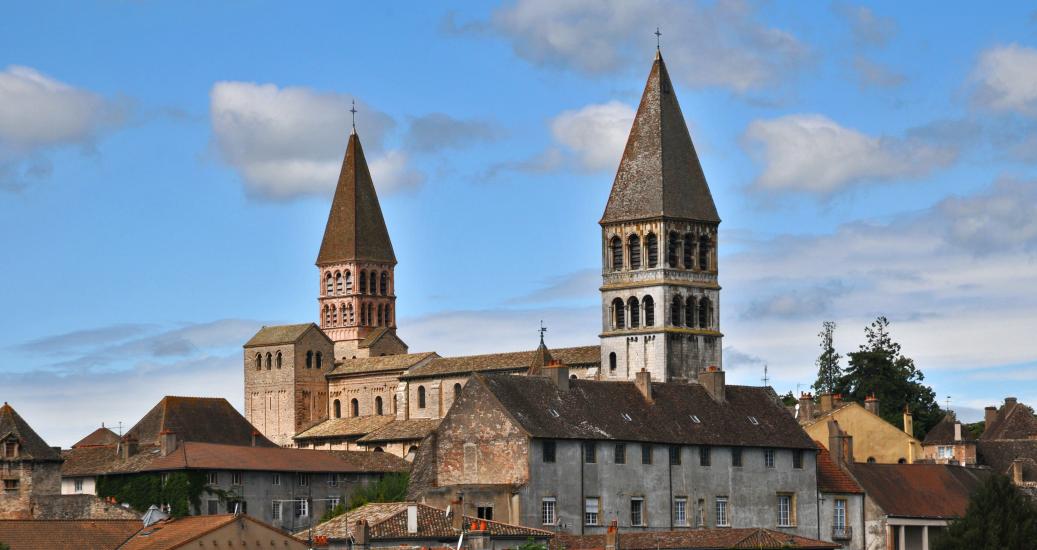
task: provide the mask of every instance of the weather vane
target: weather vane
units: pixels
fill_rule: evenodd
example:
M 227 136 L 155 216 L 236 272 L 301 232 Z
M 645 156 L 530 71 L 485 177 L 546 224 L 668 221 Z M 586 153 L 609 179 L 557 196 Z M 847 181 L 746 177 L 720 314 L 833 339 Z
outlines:
M 657 28 L 654 34 L 655 34 L 657 41 L 657 51 L 661 49 L 661 34 L 662 34 L 659 27 L 657 27 Z
M 768 386 L 770 380 L 768 376 L 768 366 L 765 362 L 764 370 L 764 374 L 762 379 L 764 386 Z
M 355 116 L 358 111 L 356 110 L 355 105 L 355 100 L 356 99 L 352 100 L 352 105 L 350 111 L 352 115 L 352 126 L 354 131 L 354 133 L 356 128 L 355 123 Z
M 540 343 L 544 345 L 544 335 L 547 330 L 547 329 L 544 325 L 543 320 L 541 320 L 540 323 L 539 333 L 540 335 Z

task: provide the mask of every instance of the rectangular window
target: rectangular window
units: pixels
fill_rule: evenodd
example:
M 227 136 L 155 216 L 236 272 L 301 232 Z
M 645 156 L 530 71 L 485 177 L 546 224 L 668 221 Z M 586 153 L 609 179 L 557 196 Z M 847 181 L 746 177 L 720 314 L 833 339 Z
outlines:
M 681 450 L 680 446 L 672 445 L 669 448 L 669 459 L 670 465 L 681 465 Z
M 625 444 L 621 443 L 616 443 L 614 449 L 614 459 L 616 464 L 625 464 L 626 459 L 625 456 Z
M 227 513 L 234 513 L 247 514 L 247 502 L 243 500 L 227 500 Z
M 237 486 L 243 485 L 244 476 L 242 472 L 232 472 L 232 485 L 239 485 Z
M 218 514 L 218 508 L 219 500 L 207 500 L 207 513 L 210 515 L 214 515 Z
M 328 501 L 328 508 L 329 510 L 334 508 L 340 505 L 341 502 L 340 497 L 330 497 Z
M 764 459 L 765 467 L 770 468 L 774 468 L 775 466 L 774 457 L 775 453 L 773 449 L 764 449 Z
M 546 497 L 542 499 L 542 521 L 543 525 L 555 525 L 557 520 L 556 507 L 556 499 L 553 497 Z
M 687 526 L 687 498 L 683 497 L 677 497 L 674 501 L 674 523 L 678 526 Z
M 298 476 L 298 485 L 301 486 L 308 486 L 309 484 L 309 474 L 300 473 L 296 475 Z
M 703 446 L 704 447 L 700 447 L 700 466 L 704 466 L 706 467 L 711 466 L 711 448 Z
M 705 499 L 700 498 L 697 502 L 696 519 L 696 525 L 699 527 L 706 527 Z
M 4 479 L 4 491 L 17 491 L 19 488 L 19 479 Z
M 793 451 L 793 469 L 803 469 L 803 452 L 800 448 Z
M 715 527 L 729 527 L 728 506 L 728 496 L 717 496 L 715 502 Z
M 630 505 L 631 514 L 630 519 L 632 526 L 644 526 L 644 499 L 641 497 L 631 498 Z
M 492 520 L 493 518 L 493 506 L 477 506 L 477 516 L 479 519 Z
M 272 519 L 277 521 L 281 520 L 281 501 L 274 501 L 272 508 Z
M 584 442 L 583 446 L 584 454 L 584 459 L 585 463 L 592 464 L 596 463 L 596 442 Z
M 937 458 L 942 459 L 949 459 L 954 458 L 953 447 L 949 446 L 939 446 L 937 449 Z
M 300 518 L 305 517 L 309 517 L 309 502 L 303 498 L 298 500 L 294 501 L 294 513 L 295 517 Z
M 277 486 L 281 485 L 281 477 L 279 473 L 274 473 L 273 472 L 271 481 L 272 485 Z
M 599 521 L 600 499 L 596 497 L 589 497 L 585 499 L 585 525 L 592 526 L 599 525 Z
M 732 467 L 742 467 L 742 448 L 738 447 L 731 447 Z
M 837 532 L 841 531 L 845 531 L 846 526 L 847 508 L 847 499 L 835 499 L 834 504 L 834 513 L 833 524 L 834 528 Z
M 641 444 L 641 455 L 642 464 L 652 464 L 652 446 L 649 444 Z
M 8 458 L 13 458 L 17 457 L 17 441 L 6 441 L 4 445 L 4 456 Z
M 795 500 L 794 495 L 788 494 L 779 494 L 777 504 L 778 504 L 777 517 L 779 527 L 793 527 L 795 524 Z
M 75 479 L 73 483 L 74 483 L 74 491 L 77 493 L 82 493 L 83 489 L 83 480 L 81 479 Z
M 210 471 L 207 475 L 207 481 L 209 485 L 217 485 L 219 476 L 218 477 L 218 472 Z
M 556 448 L 555 441 L 542 441 L 542 461 L 545 463 L 554 463 L 556 459 Z

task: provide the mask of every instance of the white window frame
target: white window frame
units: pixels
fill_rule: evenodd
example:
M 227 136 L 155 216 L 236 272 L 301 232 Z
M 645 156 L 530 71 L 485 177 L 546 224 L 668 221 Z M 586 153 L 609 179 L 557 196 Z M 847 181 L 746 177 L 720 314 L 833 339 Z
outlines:
M 766 468 L 775 468 L 775 449 L 764 449 L 764 464 Z
M 75 493 L 82 493 L 83 491 L 83 487 L 84 483 L 82 478 L 77 478 L 73 480 L 73 484 Z
M 676 497 L 674 500 L 674 523 L 678 526 L 688 526 L 687 513 L 687 507 L 688 499 L 685 497 Z
M 557 510 L 557 499 L 554 497 L 542 497 L 541 514 L 542 525 L 556 525 L 558 521 Z
M 236 472 L 232 472 L 232 485 L 244 485 L 244 473 L 239 471 L 234 471 Z
M 272 504 L 272 520 L 278 521 L 282 519 L 282 502 L 278 500 L 274 500 Z
M 717 496 L 715 499 L 715 527 L 730 527 L 729 508 L 729 500 L 727 496 Z
M 309 484 L 309 474 L 302 473 L 298 473 L 300 474 L 297 474 L 298 478 L 298 482 L 299 486 L 308 486 Z
M 279 486 L 281 483 L 281 477 L 280 473 L 273 473 L 272 476 L 271 484 L 275 486 Z
M 847 510 L 847 499 L 835 499 L 834 504 L 834 508 L 833 527 L 838 530 L 843 530 L 846 528 Z
M 954 450 L 953 446 L 937 446 L 937 459 L 950 459 L 954 458 Z
M 600 497 L 585 497 L 584 523 L 588 526 L 596 526 L 600 525 Z
M 293 512 L 295 515 L 295 517 L 304 518 L 309 518 L 309 504 L 308 500 L 304 499 L 296 499 L 293 504 Z
M 218 485 L 219 475 L 217 471 L 209 471 L 207 475 L 207 480 L 209 485 Z
M 646 526 L 645 515 L 645 497 L 631 497 L 630 502 L 630 518 L 631 526 L 641 527 Z
M 778 527 L 795 527 L 795 515 L 794 511 L 795 503 L 795 497 L 791 494 L 779 494 L 777 497 L 777 523 Z

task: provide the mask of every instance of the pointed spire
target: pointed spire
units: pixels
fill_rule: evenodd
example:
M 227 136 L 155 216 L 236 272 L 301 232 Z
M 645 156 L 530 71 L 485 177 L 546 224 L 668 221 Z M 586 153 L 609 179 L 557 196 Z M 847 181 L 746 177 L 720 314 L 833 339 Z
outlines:
M 534 376 L 543 374 L 544 368 L 552 364 L 553 358 L 549 350 L 545 344 L 541 335 L 541 341 L 535 353 L 527 373 Z
M 333 263 L 360 260 L 395 264 L 396 260 L 374 186 L 359 138 L 354 129 L 350 136 L 317 261 L 318 266 Z
M 658 49 L 628 139 L 601 223 L 660 217 L 684 219 L 716 223 L 720 220 L 661 53 Z

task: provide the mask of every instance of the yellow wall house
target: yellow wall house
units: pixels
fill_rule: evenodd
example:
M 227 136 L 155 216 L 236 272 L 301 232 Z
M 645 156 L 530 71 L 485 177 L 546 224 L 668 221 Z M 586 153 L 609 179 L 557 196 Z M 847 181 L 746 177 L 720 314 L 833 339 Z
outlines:
M 904 412 L 904 430 L 898 429 L 876 414 L 878 410 L 878 400 L 869 396 L 865 407 L 855 402 L 840 403 L 838 399 L 833 400 L 830 395 L 821 396 L 821 407 L 817 414 L 812 414 L 812 397 L 810 407 L 801 399 L 801 405 L 797 409 L 797 415 L 803 427 L 813 440 L 825 442 L 829 441 L 829 420 L 835 420 L 841 430 L 853 438 L 853 454 L 858 461 L 890 464 L 901 463 L 912 463 L 923 457 L 921 443 L 910 434 L 913 430 L 912 415 L 908 412 Z

